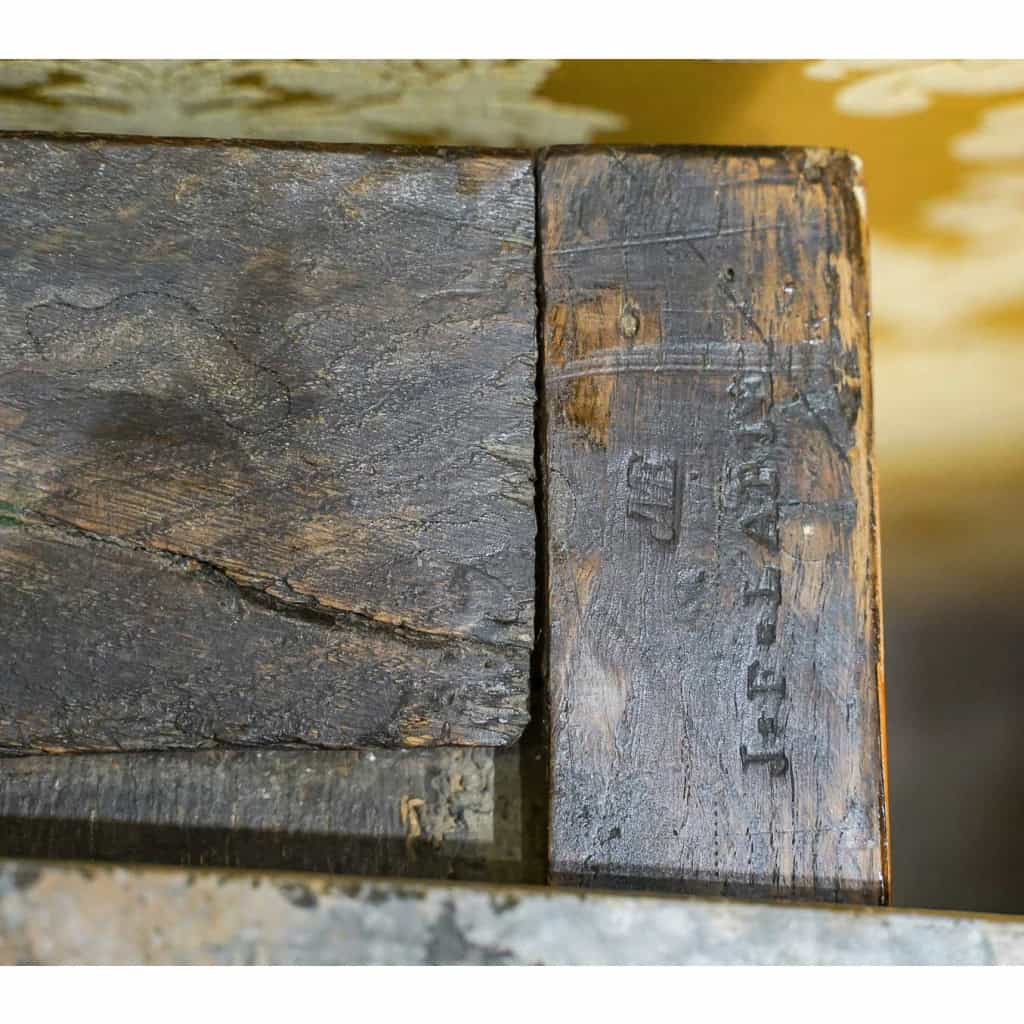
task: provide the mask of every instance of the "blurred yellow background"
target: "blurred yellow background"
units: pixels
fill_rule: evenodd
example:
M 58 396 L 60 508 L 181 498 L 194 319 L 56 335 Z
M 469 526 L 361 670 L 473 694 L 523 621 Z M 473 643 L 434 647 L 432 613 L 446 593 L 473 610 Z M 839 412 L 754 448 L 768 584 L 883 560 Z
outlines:
M 922 905 L 1024 912 L 1024 785 L 1017 767 L 1024 759 L 1024 661 L 1018 640 L 1024 621 L 1018 598 L 1024 559 L 1024 532 L 1017 523 L 1024 500 L 1024 404 L 1017 395 L 1024 375 L 1024 62 L 919 62 L 507 61 L 435 62 L 120 62 L 0 61 L 0 128 L 388 142 L 537 146 L 561 142 L 669 143 L 834 146 L 852 150 L 864 159 L 871 238 L 876 421 L 881 493 L 897 901 Z

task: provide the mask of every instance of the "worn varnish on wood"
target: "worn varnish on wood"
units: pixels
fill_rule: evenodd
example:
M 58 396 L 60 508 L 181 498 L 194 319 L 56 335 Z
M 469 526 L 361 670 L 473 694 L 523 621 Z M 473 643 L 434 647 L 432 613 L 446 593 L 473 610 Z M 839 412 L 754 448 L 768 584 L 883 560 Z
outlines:
M 877 903 L 887 900 L 885 783 L 880 718 L 880 634 L 863 215 L 856 166 L 843 154 L 814 151 L 556 150 L 544 157 L 539 174 L 543 274 L 552 800 L 551 875 L 557 882 L 666 888 L 688 892 Z
M 6 136 L 0 140 L 0 747 L 15 752 L 255 745 L 368 745 L 503 744 L 517 738 L 526 720 L 534 586 L 533 408 L 535 397 L 534 177 L 528 155 Z

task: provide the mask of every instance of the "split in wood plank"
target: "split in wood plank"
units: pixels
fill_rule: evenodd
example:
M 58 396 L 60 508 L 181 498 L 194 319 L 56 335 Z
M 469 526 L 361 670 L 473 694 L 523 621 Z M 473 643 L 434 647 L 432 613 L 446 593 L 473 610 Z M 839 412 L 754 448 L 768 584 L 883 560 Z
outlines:
M 10 135 L 0 137 L 0 375 L 0 659 L 0 748 L 13 752 L 197 748 L 228 744 L 331 747 L 509 743 L 526 723 L 534 593 L 535 214 L 533 163 L 524 154 Z

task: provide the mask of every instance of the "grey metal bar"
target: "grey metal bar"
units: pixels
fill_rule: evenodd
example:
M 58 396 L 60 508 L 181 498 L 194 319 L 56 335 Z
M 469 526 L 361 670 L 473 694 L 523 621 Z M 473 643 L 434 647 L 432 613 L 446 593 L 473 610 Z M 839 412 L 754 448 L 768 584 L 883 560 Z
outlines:
M 0 860 L 0 964 L 559 964 L 1024 964 L 1024 918 L 941 914 L 932 912 L 745 903 L 691 898 L 625 895 L 540 888 L 409 882 L 319 875 Z

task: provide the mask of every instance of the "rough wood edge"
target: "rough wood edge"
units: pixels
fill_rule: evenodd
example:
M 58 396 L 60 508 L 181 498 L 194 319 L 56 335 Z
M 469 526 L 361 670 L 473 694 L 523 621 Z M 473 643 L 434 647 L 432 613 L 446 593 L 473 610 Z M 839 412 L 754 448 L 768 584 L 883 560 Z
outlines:
M 882 845 L 882 882 L 881 903 L 886 906 L 892 903 L 892 816 L 889 792 L 889 740 L 886 695 L 885 638 L 882 580 L 882 520 L 879 498 L 879 474 L 874 442 L 874 378 L 871 340 L 870 241 L 867 216 L 867 198 L 863 177 L 863 162 L 857 155 L 841 150 L 823 151 L 831 167 L 841 167 L 840 173 L 847 181 L 855 205 L 850 215 L 855 218 L 857 243 L 861 265 L 860 287 L 865 288 L 864 358 L 866 370 L 862 384 L 864 395 L 863 406 L 867 422 L 866 436 L 867 450 L 865 454 L 871 502 L 871 576 L 870 580 L 871 604 L 874 610 L 874 642 L 877 648 L 876 677 L 879 701 L 879 737 L 882 777 L 882 792 L 880 796 L 880 838 Z
M 241 147 L 307 151 L 327 153 L 378 154 L 399 156 L 430 157 L 488 156 L 529 159 L 537 152 L 528 148 L 462 145 L 401 145 L 392 143 L 324 142 L 300 140 L 239 137 L 182 136 L 146 135 L 113 132 L 59 131 L 16 129 L 0 130 L 0 141 L 15 139 L 69 143 L 116 145 L 153 145 L 175 147 L 236 148 Z

